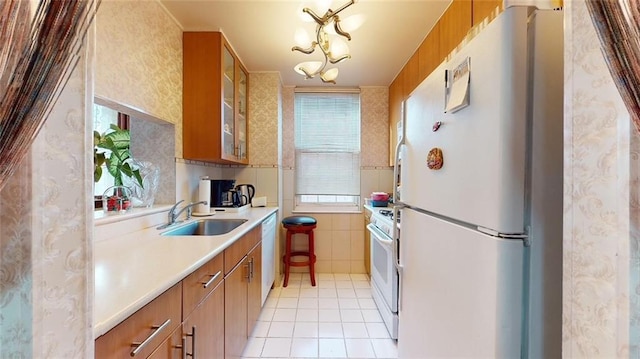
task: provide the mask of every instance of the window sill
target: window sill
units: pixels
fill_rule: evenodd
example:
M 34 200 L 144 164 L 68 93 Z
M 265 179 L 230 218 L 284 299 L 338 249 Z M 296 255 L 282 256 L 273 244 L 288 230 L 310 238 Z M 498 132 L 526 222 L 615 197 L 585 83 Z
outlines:
M 105 214 L 102 209 L 94 210 L 94 225 L 98 226 L 135 218 L 150 215 L 161 212 L 167 212 L 172 205 L 171 204 L 161 205 L 155 205 L 150 208 L 133 208 L 125 213 L 121 214 Z
M 314 213 L 338 213 L 353 214 L 357 214 L 362 213 L 362 209 L 358 207 L 359 208 L 353 207 L 319 207 L 301 206 L 297 206 L 292 212 L 293 214 Z

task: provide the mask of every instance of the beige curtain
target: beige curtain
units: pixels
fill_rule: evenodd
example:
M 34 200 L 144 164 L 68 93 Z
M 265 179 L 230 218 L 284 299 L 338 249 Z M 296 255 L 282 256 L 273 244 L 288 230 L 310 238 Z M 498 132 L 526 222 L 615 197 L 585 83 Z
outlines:
M 639 0 L 587 0 L 587 7 L 599 38 L 604 56 L 611 74 L 626 106 L 636 129 L 640 132 L 640 4 Z
M 41 0 L 35 10 L 31 8 L 32 1 L 20 0 L 0 0 L 0 191 L 26 154 L 59 94 L 63 88 L 79 58 L 79 52 L 87 30 L 96 12 L 99 0 Z

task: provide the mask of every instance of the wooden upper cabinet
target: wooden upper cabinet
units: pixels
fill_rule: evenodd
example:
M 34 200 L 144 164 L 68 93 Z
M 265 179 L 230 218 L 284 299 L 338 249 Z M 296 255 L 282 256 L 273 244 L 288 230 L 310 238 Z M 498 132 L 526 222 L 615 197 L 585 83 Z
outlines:
M 248 97 L 248 73 L 221 32 L 183 32 L 183 157 L 187 159 L 218 163 L 248 164 L 248 151 L 247 147 L 248 131 L 247 119 Z
M 473 3 L 472 12 L 473 26 L 474 26 L 481 22 L 493 12 L 497 8 L 499 8 L 499 11 L 502 11 L 502 0 L 474 0 Z
M 440 51 L 444 58 L 463 40 L 472 26 L 472 0 L 454 0 L 439 20 L 440 32 Z
M 418 71 L 419 83 L 427 77 L 444 59 L 445 54 L 441 53 L 440 48 L 440 23 L 436 23 L 436 24 L 429 33 L 419 48 L 419 67 Z
M 406 64 L 403 70 L 403 97 L 406 99 L 410 94 L 417 86 L 420 82 L 419 75 L 419 53 L 420 52 L 416 51 Z

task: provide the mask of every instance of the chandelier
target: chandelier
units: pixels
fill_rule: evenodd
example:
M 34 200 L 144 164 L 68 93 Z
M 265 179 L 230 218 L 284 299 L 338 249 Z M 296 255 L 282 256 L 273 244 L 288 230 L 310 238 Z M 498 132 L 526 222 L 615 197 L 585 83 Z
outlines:
M 334 37 L 330 39 L 330 34 L 334 33 L 350 41 L 351 37 L 350 34 L 343 30 L 340 22 L 339 13 L 356 2 L 356 0 L 351 0 L 334 11 L 329 8 L 323 16 L 319 16 L 312 10 L 305 6 L 302 11 L 310 16 L 316 23 L 316 40 L 311 42 L 311 45 L 307 48 L 303 48 L 299 46 L 292 47 L 292 51 L 297 51 L 307 54 L 313 53 L 318 46 L 324 55 L 324 61 L 308 61 L 300 63 L 295 66 L 294 70 L 309 79 L 319 76 L 324 83 L 330 83 L 334 84 L 338 74 L 338 68 L 333 68 L 327 69 L 328 63 L 335 64 L 350 58 L 347 45 L 340 37 Z M 333 23 L 333 29 L 329 26 Z

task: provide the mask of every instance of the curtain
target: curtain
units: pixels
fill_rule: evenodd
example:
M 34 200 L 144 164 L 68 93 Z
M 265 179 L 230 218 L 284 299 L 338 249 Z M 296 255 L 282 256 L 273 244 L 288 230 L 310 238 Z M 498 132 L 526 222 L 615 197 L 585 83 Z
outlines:
M 640 131 L 640 0 L 587 0 L 587 7 L 598 36 L 607 65 L 637 131 Z
M 41 0 L 35 10 L 31 8 L 32 1 L 20 0 L 0 0 L 0 191 L 26 154 L 77 63 L 86 32 L 95 14 L 100 0 Z

